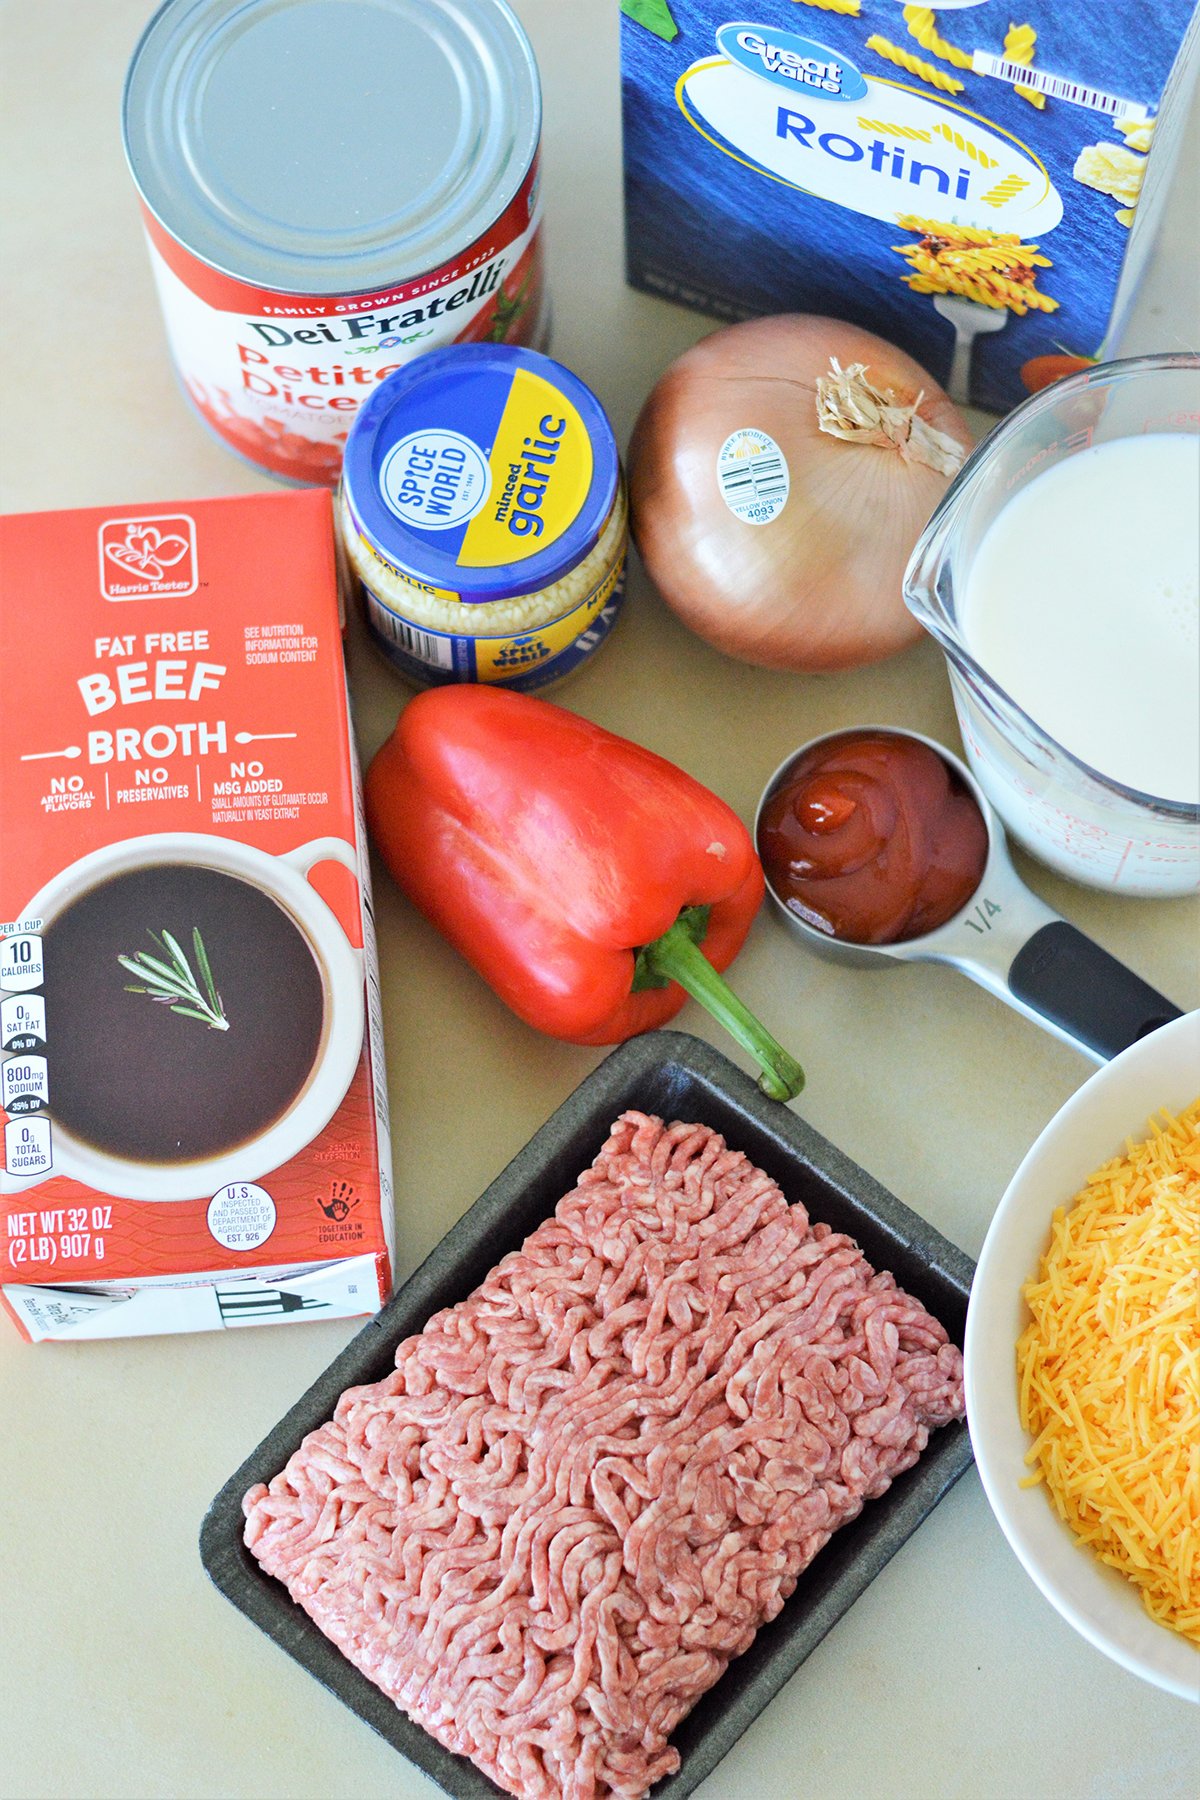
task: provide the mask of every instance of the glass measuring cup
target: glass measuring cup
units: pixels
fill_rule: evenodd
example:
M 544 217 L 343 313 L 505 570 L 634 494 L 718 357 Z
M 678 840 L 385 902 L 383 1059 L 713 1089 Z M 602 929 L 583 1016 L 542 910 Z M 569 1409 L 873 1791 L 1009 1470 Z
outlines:
M 1149 433 L 1200 433 L 1200 355 L 1180 352 L 1109 363 L 1068 378 L 1022 404 L 977 447 L 949 489 L 914 551 L 903 586 L 907 605 L 944 650 L 967 758 L 980 785 L 1015 837 L 1038 858 L 1074 880 L 1128 894 L 1168 895 L 1200 891 L 1200 806 L 1152 796 L 1108 777 L 1079 759 L 1043 730 L 973 658 L 961 630 L 960 605 L 973 559 L 986 531 L 1011 497 L 1046 469 L 1092 446 Z
M 880 968 L 905 962 L 928 961 L 951 965 L 1047 1031 L 1101 1063 L 1181 1013 L 1179 1008 L 1039 899 L 1024 884 L 1012 866 L 1001 821 L 964 764 L 941 744 L 916 732 L 893 727 L 864 727 L 827 733 L 800 746 L 780 764 L 766 784 L 756 812 L 753 835 L 761 856 L 763 847 L 761 824 L 767 803 L 788 782 L 800 761 L 820 746 L 848 736 L 893 738 L 926 745 L 949 767 L 978 808 L 987 829 L 987 856 L 977 886 L 959 911 L 939 927 L 916 936 L 879 944 L 850 942 L 817 928 L 785 903 L 764 856 L 767 891 L 792 931 L 820 956 L 849 965 Z

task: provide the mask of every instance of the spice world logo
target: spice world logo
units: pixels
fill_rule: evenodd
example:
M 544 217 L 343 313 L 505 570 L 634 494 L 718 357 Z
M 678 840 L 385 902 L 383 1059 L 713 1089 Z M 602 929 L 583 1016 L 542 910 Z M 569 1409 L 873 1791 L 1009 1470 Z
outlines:
M 100 586 L 103 597 L 116 602 L 151 596 L 186 595 L 196 591 L 198 584 L 195 523 L 188 515 L 165 515 L 152 518 L 124 518 L 105 521 L 99 531 Z

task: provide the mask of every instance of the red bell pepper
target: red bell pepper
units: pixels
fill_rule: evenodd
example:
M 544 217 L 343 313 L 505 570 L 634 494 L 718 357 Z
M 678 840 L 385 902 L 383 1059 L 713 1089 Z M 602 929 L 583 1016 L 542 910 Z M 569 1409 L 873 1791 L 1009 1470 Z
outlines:
M 800 1067 L 732 993 L 719 974 L 739 951 L 765 891 L 761 866 L 746 828 L 726 804 L 670 762 L 551 703 L 504 690 L 468 685 L 430 689 L 411 701 L 366 776 L 367 816 L 376 844 L 401 888 L 522 1019 L 550 1035 L 583 1044 L 615 1043 L 669 1021 L 691 993 L 763 1064 L 762 1086 L 773 1098 L 790 1099 L 804 1083 Z

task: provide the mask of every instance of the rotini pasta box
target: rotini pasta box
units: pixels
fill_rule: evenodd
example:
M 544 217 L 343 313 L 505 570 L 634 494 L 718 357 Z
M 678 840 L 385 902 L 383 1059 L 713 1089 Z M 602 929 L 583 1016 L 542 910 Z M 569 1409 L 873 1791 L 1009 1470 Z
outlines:
M 886 0 L 750 0 L 738 11 L 724 0 L 621 0 L 628 274 L 633 285 L 729 320 L 790 310 L 828 313 L 867 327 L 908 350 L 961 402 L 1004 411 L 1060 373 L 1113 354 L 1150 248 L 1180 139 L 1200 37 L 1200 11 L 1188 0 L 1151 0 L 1100 7 L 1041 0 L 946 0 L 921 8 Z
M 0 1302 L 29 1340 L 123 1337 L 372 1314 L 390 1292 L 392 1203 L 379 999 L 365 835 L 344 673 L 331 497 L 315 488 L 286 494 L 2 517 L 0 551 L 6 582 L 0 653 L 6 671 L 37 664 L 31 703 L 0 707 Z

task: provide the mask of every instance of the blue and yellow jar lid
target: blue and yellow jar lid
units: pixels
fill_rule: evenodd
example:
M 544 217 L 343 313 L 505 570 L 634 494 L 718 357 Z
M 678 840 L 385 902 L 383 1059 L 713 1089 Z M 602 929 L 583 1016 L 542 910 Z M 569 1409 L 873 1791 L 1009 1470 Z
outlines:
M 378 555 L 408 579 L 471 604 L 487 603 L 540 591 L 568 575 L 595 546 L 613 510 L 620 478 L 617 446 L 607 416 L 588 387 L 559 363 L 527 348 L 490 344 L 451 346 L 418 359 L 380 382 L 355 419 L 344 453 L 343 494 L 358 530 Z

